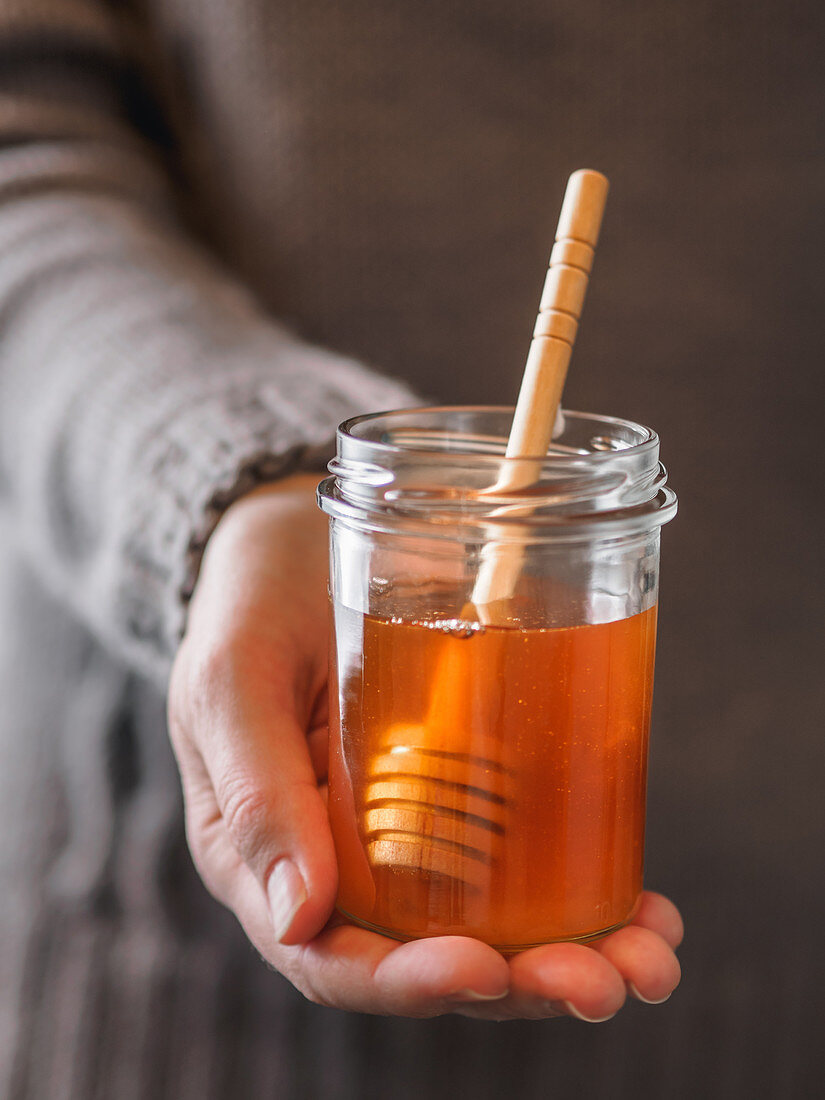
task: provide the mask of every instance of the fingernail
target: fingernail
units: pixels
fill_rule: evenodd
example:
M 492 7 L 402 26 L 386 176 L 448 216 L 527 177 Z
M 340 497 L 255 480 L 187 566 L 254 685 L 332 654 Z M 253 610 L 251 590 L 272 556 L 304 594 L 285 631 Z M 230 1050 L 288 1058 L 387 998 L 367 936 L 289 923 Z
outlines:
M 508 994 L 509 990 L 496 994 L 488 994 L 470 989 L 462 989 L 448 995 L 448 999 L 458 1001 L 474 1001 L 478 1002 L 487 1001 L 496 1001 L 505 998 Z
M 591 1023 L 600 1023 L 605 1022 L 615 1016 L 615 1012 L 609 1014 L 602 1017 L 591 1017 L 584 1014 L 569 1001 L 564 1001 L 563 1003 L 566 1011 L 572 1016 L 584 1022 Z
M 631 982 L 627 982 L 627 986 L 629 991 L 633 997 L 646 1004 L 661 1004 L 667 1001 L 671 996 L 673 991 L 670 992 L 665 996 L 659 999 L 651 999 L 643 996 L 635 985 Z
M 289 929 L 297 912 L 307 899 L 307 893 L 304 881 L 294 862 L 288 859 L 282 859 L 274 866 L 268 881 L 267 890 L 271 919 L 276 939 L 280 942 Z

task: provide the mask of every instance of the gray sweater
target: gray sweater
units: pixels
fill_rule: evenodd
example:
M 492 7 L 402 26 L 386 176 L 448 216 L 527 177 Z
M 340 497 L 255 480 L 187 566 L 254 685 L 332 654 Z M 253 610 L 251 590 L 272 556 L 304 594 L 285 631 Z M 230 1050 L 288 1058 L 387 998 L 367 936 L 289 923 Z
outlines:
M 751 333 L 747 370 L 777 341 L 742 288 L 742 265 L 756 266 L 746 243 L 776 205 L 767 148 L 791 163 L 797 203 L 784 216 L 805 225 L 815 178 L 804 168 L 810 137 L 804 127 L 817 38 L 782 7 L 524 0 L 419 0 L 0 0 L 0 916 L 0 1096 L 68 1099 L 411 1096 L 639 1096 L 641 1068 L 648 1096 L 738 1095 L 724 1083 L 751 1081 L 747 1052 L 760 1048 L 758 1020 L 709 1067 L 691 1055 L 703 1027 L 703 983 L 688 986 L 651 1024 L 635 1005 L 598 1035 L 568 1022 L 492 1029 L 454 1018 L 426 1024 L 355 1017 L 311 1007 L 258 961 L 232 920 L 207 897 L 185 855 L 177 781 L 165 735 L 162 695 L 205 540 L 228 502 L 257 482 L 296 468 L 322 469 L 336 424 L 349 413 L 413 402 L 414 390 L 454 401 L 510 401 L 517 384 L 565 175 L 586 164 L 612 175 L 615 191 L 578 351 L 570 399 L 586 407 L 668 422 L 676 446 L 711 344 L 727 357 L 741 333 Z M 796 224 L 787 223 L 770 253 L 781 271 Z M 799 1004 L 808 974 L 802 956 L 790 971 Z M 707 954 L 722 950 L 722 929 L 707 932 Z M 686 357 L 662 387 L 662 363 Z M 742 208 L 742 174 L 757 182 Z M 734 997 L 725 1020 L 742 1019 Z

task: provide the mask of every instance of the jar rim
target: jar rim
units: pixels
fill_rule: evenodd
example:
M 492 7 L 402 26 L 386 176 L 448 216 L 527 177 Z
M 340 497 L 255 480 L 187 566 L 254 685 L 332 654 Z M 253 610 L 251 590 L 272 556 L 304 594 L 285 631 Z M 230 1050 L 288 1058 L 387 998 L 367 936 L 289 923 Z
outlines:
M 414 449 L 417 456 L 443 456 L 447 454 L 484 460 L 497 464 L 528 460 L 543 462 L 565 454 L 573 455 L 578 459 L 597 464 L 614 459 L 618 452 L 628 456 L 630 452 L 641 456 L 658 448 L 660 439 L 654 430 L 637 422 L 625 418 L 565 409 L 559 409 L 559 416 L 565 421 L 595 421 L 603 425 L 638 433 L 641 437 L 638 442 L 611 449 L 584 451 L 554 451 L 552 441 L 548 453 L 507 458 L 503 453 L 504 437 L 500 448 L 486 454 L 471 450 L 403 446 L 356 432 L 358 426 L 389 418 L 401 420 L 417 414 L 504 414 L 512 418 L 514 405 L 455 405 L 411 406 L 405 408 L 359 414 L 342 421 L 337 430 L 338 439 L 350 439 L 362 446 L 375 449 L 381 454 L 404 454 Z
M 666 485 L 667 474 L 659 459 L 659 437 L 652 429 L 628 419 L 560 409 L 552 439 L 546 455 L 507 457 L 505 452 L 514 410 L 512 406 L 461 405 L 457 406 L 425 406 L 363 414 L 345 420 L 339 427 L 337 454 L 328 467 L 332 476 L 319 485 L 319 504 L 329 515 L 388 529 L 400 524 L 448 537 L 465 537 L 474 529 L 490 537 L 492 523 L 498 539 L 543 535 L 554 537 L 593 537 L 596 529 L 618 535 L 666 523 L 676 512 L 676 496 Z M 531 464 L 525 478 L 516 464 Z

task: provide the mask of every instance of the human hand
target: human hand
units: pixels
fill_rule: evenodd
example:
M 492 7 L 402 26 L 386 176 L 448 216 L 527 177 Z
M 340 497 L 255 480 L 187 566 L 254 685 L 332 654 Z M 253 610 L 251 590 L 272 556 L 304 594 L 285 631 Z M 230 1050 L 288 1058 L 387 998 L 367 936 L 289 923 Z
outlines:
M 314 502 L 315 476 L 297 475 L 251 493 L 229 508 L 209 541 L 191 606 L 188 627 L 173 667 L 169 693 L 169 724 L 183 782 L 188 842 L 199 873 L 214 896 L 234 911 L 259 953 L 312 1001 L 355 1011 L 421 1017 L 457 1012 L 483 1018 L 537 1018 L 568 1014 L 592 1020 L 609 1018 L 621 1007 L 627 993 L 652 1003 L 666 998 L 678 982 L 680 971 L 674 952 L 683 935 L 680 914 L 666 898 L 647 893 L 631 925 L 590 946 L 560 943 L 527 950 L 507 960 L 492 948 L 468 937 L 436 937 L 403 944 L 333 918 L 338 871 L 325 806 L 327 755 L 327 521 Z

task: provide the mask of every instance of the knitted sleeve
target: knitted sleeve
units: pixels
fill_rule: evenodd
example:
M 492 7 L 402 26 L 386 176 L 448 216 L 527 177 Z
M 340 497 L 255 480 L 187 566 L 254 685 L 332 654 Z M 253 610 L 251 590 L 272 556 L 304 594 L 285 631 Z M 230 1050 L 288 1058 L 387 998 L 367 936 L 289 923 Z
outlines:
M 160 683 L 164 680 L 180 634 L 183 610 L 201 548 L 222 508 L 253 484 L 298 467 L 320 468 L 339 420 L 358 411 L 409 404 L 414 398 L 406 386 L 378 376 L 349 360 L 301 342 L 270 319 L 248 293 L 186 234 L 178 220 L 162 156 L 130 121 L 123 105 L 124 65 L 111 6 L 104 0 L 0 0 L 0 503 L 3 531 L 15 537 L 44 580 L 112 650 Z

